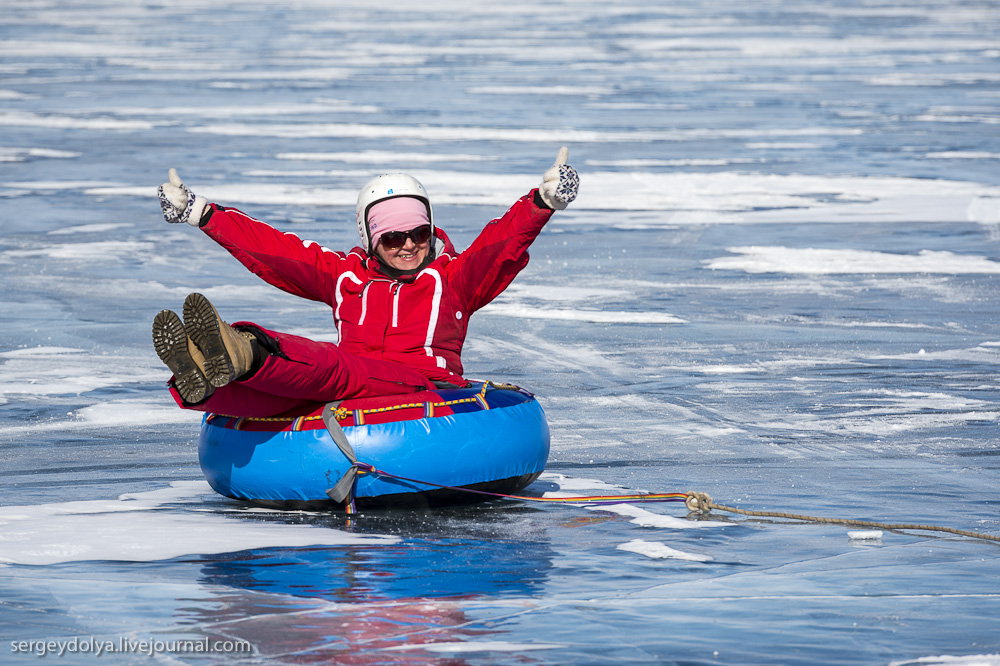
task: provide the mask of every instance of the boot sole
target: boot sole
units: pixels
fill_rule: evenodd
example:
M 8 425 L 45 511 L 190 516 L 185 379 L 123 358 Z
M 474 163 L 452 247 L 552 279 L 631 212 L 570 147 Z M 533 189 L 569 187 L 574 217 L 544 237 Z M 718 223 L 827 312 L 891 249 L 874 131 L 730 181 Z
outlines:
M 220 331 L 220 319 L 217 312 L 207 298 L 197 293 L 192 293 L 186 298 L 183 308 L 183 327 L 205 357 L 205 373 L 208 383 L 216 389 L 224 386 L 234 379 L 235 370 Z
M 193 404 L 202 402 L 211 392 L 207 379 L 191 356 L 188 347 L 188 336 L 180 318 L 173 311 L 165 310 L 157 314 L 153 323 L 152 334 L 154 349 L 161 360 L 174 374 L 174 385 L 184 401 Z

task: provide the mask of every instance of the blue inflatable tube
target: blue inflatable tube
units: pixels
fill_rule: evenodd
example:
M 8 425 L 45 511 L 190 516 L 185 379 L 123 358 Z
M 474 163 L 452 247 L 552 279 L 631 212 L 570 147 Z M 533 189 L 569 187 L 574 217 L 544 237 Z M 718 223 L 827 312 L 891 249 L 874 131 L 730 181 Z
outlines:
M 342 500 L 333 490 L 338 484 L 351 490 L 357 506 L 428 506 L 480 500 L 484 497 L 458 489 L 470 489 L 509 494 L 523 489 L 544 470 L 549 450 L 549 430 L 542 408 L 530 393 L 514 386 L 497 386 L 487 382 L 462 389 L 444 389 L 400 396 L 335 403 L 306 413 L 269 419 L 248 419 L 208 414 L 203 421 L 199 443 L 199 462 L 210 485 L 221 495 L 279 508 L 329 508 Z M 346 436 L 347 450 L 335 440 Z

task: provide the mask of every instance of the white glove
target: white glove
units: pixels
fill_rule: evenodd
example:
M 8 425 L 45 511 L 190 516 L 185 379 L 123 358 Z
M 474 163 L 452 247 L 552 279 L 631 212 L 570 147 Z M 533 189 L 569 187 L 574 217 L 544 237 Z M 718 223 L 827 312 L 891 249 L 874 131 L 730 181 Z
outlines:
M 546 206 L 555 210 L 562 210 L 577 197 L 579 186 L 579 177 L 577 172 L 573 167 L 566 164 L 568 157 L 568 148 L 563 146 L 560 150 L 553 166 L 544 173 L 542 183 L 539 188 L 539 193 Z
M 184 222 L 193 226 L 199 226 L 202 215 L 208 203 L 206 198 L 194 195 L 181 181 L 175 169 L 171 168 L 168 173 L 169 182 L 161 184 L 158 189 L 158 195 L 164 218 L 168 223 L 177 223 Z

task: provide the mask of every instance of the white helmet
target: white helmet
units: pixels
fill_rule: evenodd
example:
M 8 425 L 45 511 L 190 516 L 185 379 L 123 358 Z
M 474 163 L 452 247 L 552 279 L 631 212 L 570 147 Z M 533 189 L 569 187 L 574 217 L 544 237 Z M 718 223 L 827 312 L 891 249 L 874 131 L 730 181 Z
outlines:
M 367 182 L 359 193 L 356 208 L 356 216 L 361 243 L 365 251 L 370 253 L 374 250 L 371 246 L 371 234 L 368 222 L 368 213 L 371 207 L 375 204 L 388 199 L 405 196 L 417 198 L 423 202 L 427 208 L 431 229 L 433 236 L 434 226 L 433 217 L 429 198 L 424 188 L 419 181 L 409 175 L 397 173 L 380 175 Z

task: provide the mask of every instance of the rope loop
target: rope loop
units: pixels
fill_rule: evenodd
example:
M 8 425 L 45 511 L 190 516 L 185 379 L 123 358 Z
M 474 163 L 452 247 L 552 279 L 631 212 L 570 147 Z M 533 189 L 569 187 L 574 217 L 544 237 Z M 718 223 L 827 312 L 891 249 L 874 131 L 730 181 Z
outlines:
M 689 511 L 704 514 L 710 513 L 713 505 L 712 498 L 706 493 L 698 491 L 689 491 L 686 495 L 685 504 Z

